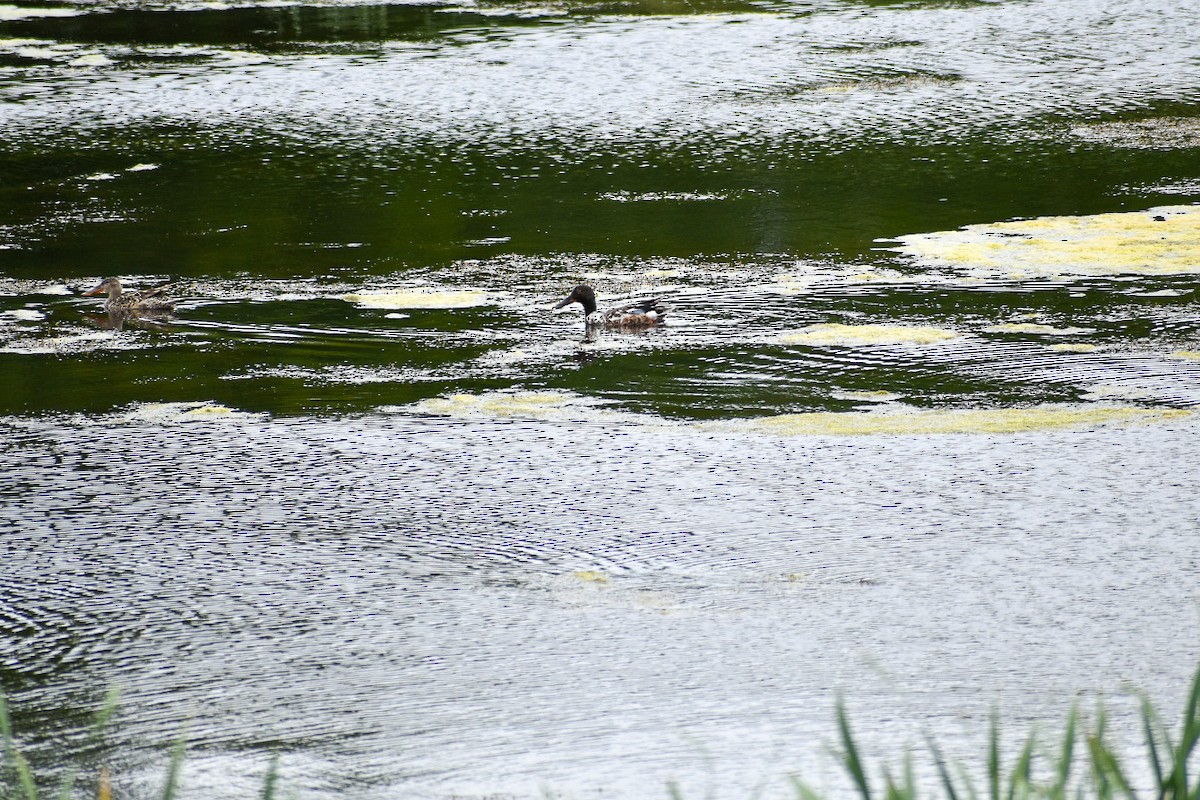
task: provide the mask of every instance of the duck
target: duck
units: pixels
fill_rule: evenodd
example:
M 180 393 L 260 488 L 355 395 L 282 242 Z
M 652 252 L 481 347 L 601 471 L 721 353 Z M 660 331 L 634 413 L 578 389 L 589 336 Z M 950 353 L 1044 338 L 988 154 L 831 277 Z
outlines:
M 167 314 L 174 310 L 175 302 L 165 295 L 166 286 L 137 292 L 123 292 L 120 282 L 116 277 L 107 277 L 100 284 L 82 295 L 86 297 L 108 294 L 104 304 L 105 310 L 111 313 L 144 314 Z
M 585 315 L 585 323 L 589 328 L 596 327 L 627 329 L 642 329 L 651 327 L 663 322 L 668 308 L 657 298 L 630 301 L 602 311 L 598 309 L 594 290 L 589 285 L 581 284 L 574 288 L 568 296 L 554 307 L 556 310 L 577 302 L 582 305 Z

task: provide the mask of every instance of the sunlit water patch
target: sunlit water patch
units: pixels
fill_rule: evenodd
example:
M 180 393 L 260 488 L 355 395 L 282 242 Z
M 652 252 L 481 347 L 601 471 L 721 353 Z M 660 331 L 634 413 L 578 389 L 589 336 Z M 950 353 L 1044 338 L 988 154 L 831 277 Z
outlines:
M 1098 103 L 1131 104 L 1149 90 L 1143 76 L 1155 73 L 1154 96 L 1187 98 L 1197 89 L 1187 46 L 1173 46 L 1161 35 L 1162 15 L 1110 2 L 1083 6 L 1039 3 L 1035 12 L 1001 3 L 973 6 L 874 8 L 867 22 L 860 10 L 829 6 L 804 14 L 773 13 L 729 3 L 707 14 L 548 16 L 544 24 L 473 14 L 474 20 L 419 18 L 379 31 L 352 8 L 342 9 L 341 25 L 314 20 L 319 44 L 339 44 L 352 50 L 350 56 L 309 46 L 303 75 L 296 70 L 295 54 L 274 52 L 272 38 L 250 32 L 247 40 L 221 40 L 220 10 L 186 12 L 215 18 L 202 29 L 219 33 L 208 62 L 181 66 L 168 78 L 138 64 L 138 49 L 115 44 L 60 56 L 62 67 L 119 64 L 119 70 L 91 78 L 75 75 L 40 103 L 10 107 L 3 127 L 28 134 L 51 125 L 62 107 L 71 106 L 81 126 L 120 126 L 158 117 L 191 124 L 265 125 L 283 138 L 298 134 L 357 148 L 404 136 L 494 138 L 497 131 L 588 139 L 598 127 L 617 137 L 675 141 L 708 131 L 720 131 L 718 146 L 726 154 L 785 133 L 805 132 L 817 144 L 829 137 L 911 136 L 944 142 L 991 125 L 1076 110 L 1085 114 Z M 1183 30 L 1195 22 L 1195 9 L 1182 3 L 1170 9 L 1172 24 Z M 96 15 L 94 35 L 71 19 L 83 40 L 113 38 Z M 35 29 L 50 41 L 57 31 L 49 19 Z M 1047 39 L 1058 43 L 1054 60 L 1047 62 Z M 95 93 L 93 79 L 105 83 L 107 92 Z M 1109 24 L 1119 10 L 1121 25 Z
M 219 411 L 220 404 L 141 406 L 113 414 L 4 418 L 0 467 L 18 492 L 0 507 L 5 557 L 0 662 L 13 706 L 64 734 L 42 740 L 22 727 L 22 747 L 40 765 L 83 738 L 87 709 L 109 684 L 123 687 L 122 712 L 103 742 L 118 790 L 155 793 L 176 738 L 185 730 L 190 752 L 180 796 L 232 800 L 259 786 L 271 751 L 281 750 L 280 787 L 314 797 L 447 797 L 499 792 L 522 800 L 557 793 L 636 797 L 661 795 L 672 779 L 685 791 L 791 797 L 789 773 L 846 793 L 821 744 L 836 737 L 832 699 L 842 689 L 864 750 L 896 758 L 931 725 L 949 758 L 976 763 L 994 710 L 1019 724 L 1057 725 L 1078 693 L 1119 697 L 1123 680 L 1176 699 L 1193 665 L 1176 632 L 1191 623 L 1187 603 L 1161 604 L 1163 586 L 1186 585 L 1194 550 L 1196 422 L 1189 414 L 1139 420 L 1135 408 L 1071 418 L 1069 409 L 1037 409 L 1024 421 L 963 414 L 954 435 L 896 435 L 898 426 L 851 436 L 772 434 L 754 426 L 643 425 L 635 421 L 539 418 L 527 408 L 571 406 L 575 397 L 500 399 L 523 413 L 406 414 L 278 419 Z M 1109 726 L 1137 725 L 1136 704 L 1117 704 Z M 917 775 L 937 781 L 932 766 L 921 764 Z

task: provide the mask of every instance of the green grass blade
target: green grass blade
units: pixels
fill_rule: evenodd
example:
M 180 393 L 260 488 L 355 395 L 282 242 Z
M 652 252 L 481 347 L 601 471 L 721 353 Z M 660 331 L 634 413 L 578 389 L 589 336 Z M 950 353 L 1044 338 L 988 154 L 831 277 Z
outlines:
M 966 796 L 965 800 L 979 800 L 979 796 L 973 778 L 967 769 L 960 763 L 955 763 L 955 768 L 958 773 L 961 783 Z
M 11 757 L 12 748 L 11 724 L 9 718 L 7 705 L 4 694 L 0 691 L 0 798 L 7 800 L 8 794 L 6 776 L 9 761 Z
M 884 774 L 885 786 L 885 800 L 915 800 L 917 795 L 912 766 L 911 753 L 905 755 L 903 782 L 897 782 L 892 776 L 889 770 L 885 770 Z
M 1191 789 L 1187 774 L 1187 766 L 1200 739 L 1200 668 L 1193 679 L 1192 687 L 1185 715 L 1180 745 L 1182 751 L 1177 761 L 1182 766 L 1180 771 L 1181 777 L 1180 785 L 1185 796 L 1189 795 Z
M 162 800 L 174 800 L 178 791 L 179 779 L 185 752 L 185 739 L 181 736 L 172 748 L 172 753 L 168 768 L 162 796 Z
M 1008 800 L 1014 800 L 1029 796 L 1031 784 L 1031 769 L 1032 757 L 1035 744 L 1035 734 L 1030 734 L 1014 767 L 1010 781 L 1007 796 Z
M 74 790 L 74 787 L 78 777 L 79 769 L 72 769 L 63 779 L 61 783 L 58 796 L 60 800 L 69 800 Z
M 854 781 L 863 800 L 870 800 L 870 792 L 866 774 L 850 729 L 849 723 L 844 704 L 840 696 L 836 703 L 838 725 L 843 747 L 841 755 L 844 765 Z
M 990 723 L 987 774 L 990 800 L 1000 800 L 1000 737 L 998 713 L 993 709 Z
M 817 793 L 804 783 L 795 775 L 789 775 L 788 778 L 797 796 L 801 800 L 824 800 Z
M 25 800 L 37 800 L 37 792 L 31 769 L 25 757 L 14 749 L 11 754 L 13 760 L 19 786 Z
M 1078 708 L 1073 704 L 1068 716 L 1066 728 L 1063 735 L 1062 743 L 1055 770 L 1055 782 L 1048 792 L 1051 797 L 1065 800 L 1067 786 L 1069 779 L 1074 756 L 1074 749 L 1078 716 Z
M 12 739 L 12 731 L 6 696 L 0 691 L 0 740 L 7 751 L 11 743 Z
M 946 763 L 942 753 L 935 740 L 926 732 L 925 737 L 926 743 L 932 755 L 939 774 L 940 781 L 945 792 L 947 800 L 959 800 L 954 782 L 950 774 Z
M 1155 780 L 1155 785 L 1159 787 L 1159 797 L 1161 797 L 1165 779 L 1162 766 L 1162 762 L 1159 752 L 1160 738 L 1167 750 L 1171 750 L 1169 740 L 1148 697 L 1143 693 L 1139 693 L 1139 699 L 1143 731 L 1152 774 Z
M 279 753 L 275 752 L 272 756 L 264 782 L 263 791 L 261 795 L 261 800 L 273 800 L 278 776 L 278 766 L 280 758 Z
M 1087 740 L 1092 762 L 1093 774 L 1097 789 L 1098 796 L 1102 798 L 1108 798 L 1113 796 L 1114 790 L 1118 791 L 1130 800 L 1135 800 L 1135 796 L 1119 765 L 1117 758 L 1103 742 L 1100 734 L 1092 734 Z
M 103 702 L 98 710 L 91 726 L 90 735 L 94 741 L 99 742 L 105 729 L 114 715 L 119 704 L 120 691 L 114 688 L 108 691 Z M 79 776 L 79 769 L 74 769 L 64 777 L 59 790 L 58 797 L 62 800 L 70 800 Z
M 1197 706 L 1200 701 L 1200 670 L 1196 670 L 1181 724 L 1179 744 L 1172 748 L 1172 769 L 1167 783 L 1161 786 L 1159 797 L 1169 797 L 1175 800 L 1185 800 L 1190 797 L 1188 770 L 1188 762 L 1200 736 L 1200 721 L 1197 717 Z
M 114 687 L 107 692 L 104 700 L 94 719 L 92 728 L 93 734 L 98 739 L 114 716 L 120 701 L 120 690 Z

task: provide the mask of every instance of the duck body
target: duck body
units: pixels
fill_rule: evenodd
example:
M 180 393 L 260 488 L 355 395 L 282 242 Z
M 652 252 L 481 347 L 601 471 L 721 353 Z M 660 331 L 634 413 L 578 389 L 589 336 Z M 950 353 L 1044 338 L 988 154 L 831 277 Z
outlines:
M 142 314 L 167 314 L 174 311 L 175 303 L 165 293 L 165 287 L 136 292 L 124 292 L 117 277 L 105 278 L 98 286 L 82 295 L 86 297 L 107 294 L 104 306 L 105 310 L 111 313 Z
M 661 323 L 664 319 L 667 312 L 666 306 L 657 298 L 630 301 L 605 310 L 598 310 L 594 290 L 590 287 L 582 284 L 575 287 L 569 296 L 556 305 L 554 309 L 559 309 L 576 302 L 582 305 L 585 315 L 585 322 L 588 327 L 598 327 L 624 329 L 645 329 Z

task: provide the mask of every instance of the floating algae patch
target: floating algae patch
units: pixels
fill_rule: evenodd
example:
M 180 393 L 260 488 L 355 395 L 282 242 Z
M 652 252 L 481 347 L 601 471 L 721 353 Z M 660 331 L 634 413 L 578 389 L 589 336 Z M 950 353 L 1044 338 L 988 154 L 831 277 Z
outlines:
M 1141 149 L 1176 149 L 1200 147 L 1200 119 L 1183 117 L 1164 117 L 1135 121 L 1118 121 L 1074 126 L 1070 131 L 1072 136 L 1085 141 L 1117 147 Z
M 1089 353 L 1094 352 L 1099 349 L 1097 345 L 1082 343 L 1058 343 L 1060 344 L 1049 345 L 1047 349 L 1055 352 L 1072 353 Z
M 888 409 L 865 412 L 820 412 L 789 414 L 735 422 L 705 423 L 711 426 L 784 436 L 925 435 L 936 434 L 1002 434 L 1065 429 L 1087 429 L 1117 425 L 1142 424 L 1190 415 L 1188 411 L 1108 405 L 1044 405 L 1026 408 L 984 409 Z
M 64 8 L 46 8 L 14 5 L 10 4 L 0 4 L 0 22 L 14 21 L 40 17 L 66 17 L 79 15 L 85 13 L 84 9 Z
M 1176 360 L 1193 361 L 1200 361 L 1200 351 L 1175 351 L 1170 354 L 1169 357 Z
M 459 393 L 424 400 L 405 406 L 384 407 L 382 411 L 474 419 L 530 419 L 556 421 L 584 421 L 589 422 L 612 421 L 654 422 L 658 424 L 668 424 L 657 418 L 603 408 L 600 401 L 565 392 L 510 390 L 477 394 Z
M 959 230 L 899 236 L 897 249 L 930 265 L 958 267 L 1016 279 L 1034 277 L 1138 275 L 1165 275 L 1200 273 L 1200 206 L 1165 206 L 1141 212 L 1111 213 L 1087 216 L 1060 216 L 966 226 Z
M 342 299 L 363 308 L 382 309 L 442 309 L 465 308 L 487 305 L 491 302 L 487 294 L 480 290 L 417 290 L 413 289 L 353 294 L 344 295 Z
M 779 337 L 780 343 L 819 346 L 841 346 L 919 344 L 930 344 L 956 338 L 958 334 L 954 331 L 932 327 L 881 325 L 870 324 L 860 325 L 851 325 L 835 323 L 813 325 L 796 332 L 784 334 Z
M 265 414 L 241 411 L 213 402 L 173 402 L 137 404 L 124 415 L 127 421 L 158 423 L 220 421 L 240 421 L 266 418 Z
M 1055 336 L 1067 336 L 1094 333 L 1094 329 L 1074 327 L 1062 328 L 1036 323 L 1003 323 L 985 328 L 985 332 L 998 333 L 1010 333 Z
M 892 392 L 880 390 L 874 391 L 848 391 L 836 390 L 830 393 L 835 398 L 862 402 L 885 403 L 890 403 L 900 400 L 903 396 L 899 394 Z
M 890 285 L 913 283 L 913 278 L 897 270 L 878 268 L 864 270 L 857 266 L 832 265 L 815 263 L 807 265 L 806 271 L 802 273 L 788 273 L 775 276 L 772 282 L 764 286 L 763 290 L 775 295 L 788 296 L 807 294 L 819 289 L 831 286 Z

